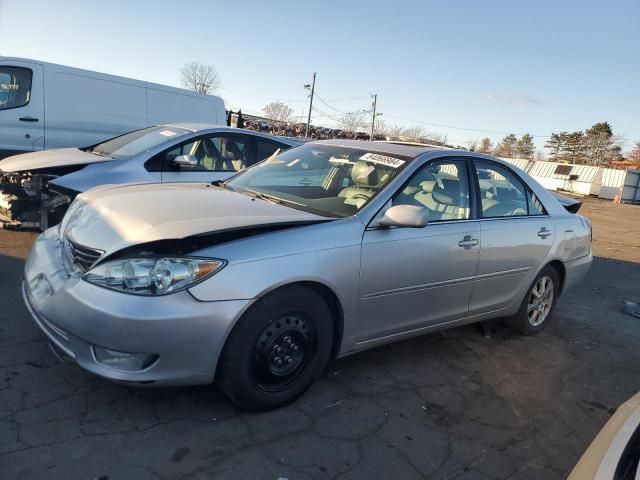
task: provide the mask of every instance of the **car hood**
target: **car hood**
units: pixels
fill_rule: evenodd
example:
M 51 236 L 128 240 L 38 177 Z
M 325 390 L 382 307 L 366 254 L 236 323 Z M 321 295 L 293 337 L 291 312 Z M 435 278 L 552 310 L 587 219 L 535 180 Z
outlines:
M 95 155 L 85 152 L 77 148 L 65 148 L 61 149 L 57 149 L 26 153 L 13 156 L 0 161 L 0 170 L 7 173 L 34 170 L 45 168 L 60 167 L 66 167 L 76 165 L 84 165 L 106 161 L 108 158 Z
M 179 239 L 195 235 L 267 225 L 302 224 L 327 221 L 327 218 L 263 200 L 254 198 L 207 184 L 185 183 L 165 183 L 118 186 L 104 186 L 79 195 L 62 222 L 61 229 L 68 239 L 80 245 L 104 251 L 108 255 L 129 246 L 160 240 Z

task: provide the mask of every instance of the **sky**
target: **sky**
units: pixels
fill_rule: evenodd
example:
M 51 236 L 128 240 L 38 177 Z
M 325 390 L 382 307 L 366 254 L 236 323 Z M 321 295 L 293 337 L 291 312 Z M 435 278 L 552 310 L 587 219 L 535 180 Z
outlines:
M 370 109 L 372 93 L 378 94 L 378 110 L 387 125 L 423 126 L 426 131 L 446 135 L 449 142 L 461 145 L 488 136 L 496 143 L 507 133 L 532 133 L 540 150 L 550 132 L 583 130 L 600 121 L 608 121 L 626 141 L 624 150 L 629 150 L 640 134 L 640 0 L 609 0 L 436 1 L 424 0 L 365 1 L 355 0 L 197 1 L 71 0 L 0 0 L 0 55 L 31 58 L 176 86 L 180 86 L 180 68 L 190 60 L 213 65 L 223 80 L 219 92 L 229 108 L 257 114 L 270 101 L 284 101 L 302 117 L 308 110 L 308 93 L 303 87 L 317 71 L 315 106 L 323 113 L 313 113 L 313 123 L 333 126 L 340 112 Z

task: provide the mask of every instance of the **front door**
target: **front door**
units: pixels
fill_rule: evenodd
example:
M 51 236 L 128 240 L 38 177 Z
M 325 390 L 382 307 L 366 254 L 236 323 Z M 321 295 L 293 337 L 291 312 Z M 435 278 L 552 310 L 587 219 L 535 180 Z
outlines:
M 0 159 L 13 154 L 44 149 L 44 86 L 42 65 L 31 63 L 26 63 L 11 61 L 0 61 Z
M 392 200 L 392 205 L 409 204 L 426 208 L 429 213 L 429 224 L 422 228 L 385 228 L 367 229 L 364 234 L 362 248 L 359 311 L 359 341 L 365 341 L 466 317 L 475 278 L 480 248 L 480 222 L 471 221 L 468 169 L 464 160 L 441 160 L 422 167 Z

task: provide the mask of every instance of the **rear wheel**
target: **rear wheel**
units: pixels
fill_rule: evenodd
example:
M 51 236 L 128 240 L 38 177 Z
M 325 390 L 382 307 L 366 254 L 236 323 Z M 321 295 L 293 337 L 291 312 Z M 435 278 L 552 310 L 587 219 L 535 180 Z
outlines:
M 226 394 L 242 407 L 251 410 L 266 410 L 286 405 L 305 392 L 322 371 L 329 358 L 333 341 L 333 323 L 330 311 L 322 297 L 310 289 L 302 286 L 294 286 L 280 289 L 261 299 L 241 318 L 229 336 L 222 355 L 220 385 Z
M 551 317 L 554 311 L 559 292 L 559 277 L 557 271 L 551 266 L 546 266 L 536 277 L 528 291 L 518 312 L 508 320 L 509 325 L 520 333 L 527 335 L 535 334 L 544 329 Z

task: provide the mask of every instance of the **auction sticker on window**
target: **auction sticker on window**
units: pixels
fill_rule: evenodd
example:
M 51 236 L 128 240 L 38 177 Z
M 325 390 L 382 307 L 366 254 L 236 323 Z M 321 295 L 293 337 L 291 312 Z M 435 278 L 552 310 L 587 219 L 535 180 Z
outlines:
M 402 166 L 405 162 L 404 160 L 401 160 L 394 157 L 371 153 L 369 152 L 360 157 L 360 160 L 364 160 L 368 162 L 389 166 L 393 168 L 398 168 Z

